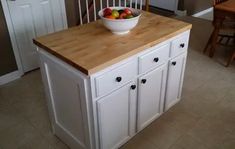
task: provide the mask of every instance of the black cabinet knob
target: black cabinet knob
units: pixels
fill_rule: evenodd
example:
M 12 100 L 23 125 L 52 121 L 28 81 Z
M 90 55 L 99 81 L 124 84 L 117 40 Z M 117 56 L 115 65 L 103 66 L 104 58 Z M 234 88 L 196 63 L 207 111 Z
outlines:
M 136 89 L 136 85 L 131 85 L 131 89 L 134 90 Z
M 158 56 L 157 58 L 154 58 L 154 62 L 158 62 L 159 60 Z
M 148 81 L 146 79 L 142 79 L 141 82 L 143 84 L 144 84 Z
M 175 61 L 171 63 L 173 64 L 171 65 L 175 66 L 177 63 Z
M 185 46 L 185 44 L 183 43 L 179 45 L 181 46 L 179 47 L 184 48 Z
M 116 80 L 117 82 L 121 82 L 122 78 L 123 77 L 117 77 Z

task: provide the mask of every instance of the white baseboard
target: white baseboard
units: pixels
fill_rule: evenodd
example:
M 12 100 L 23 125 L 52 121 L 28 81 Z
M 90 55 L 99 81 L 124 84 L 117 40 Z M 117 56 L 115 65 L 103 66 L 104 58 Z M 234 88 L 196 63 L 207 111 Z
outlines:
M 187 14 L 187 10 L 176 10 L 175 13 L 177 16 L 186 16 Z
M 191 16 L 195 17 L 199 17 L 205 14 L 209 13 L 213 11 L 213 7 L 209 8 L 200 12 L 197 13 Z
M 17 79 L 21 77 L 20 73 L 17 69 L 17 71 L 12 72 L 2 76 L 0 76 L 0 85 L 2 85 L 8 83 Z

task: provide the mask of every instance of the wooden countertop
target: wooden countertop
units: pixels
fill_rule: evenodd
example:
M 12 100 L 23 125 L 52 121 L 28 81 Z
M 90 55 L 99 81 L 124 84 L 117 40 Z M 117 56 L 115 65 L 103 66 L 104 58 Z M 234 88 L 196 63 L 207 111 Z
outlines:
M 223 2 L 219 4 L 215 5 L 215 9 L 217 9 L 227 11 L 234 13 L 235 13 L 235 0 L 230 0 Z
M 157 44 L 177 35 L 183 32 L 192 28 L 192 25 L 187 23 L 146 12 L 143 12 L 138 25 L 128 34 L 124 35 L 114 35 L 103 26 L 100 20 L 95 22 L 80 26 L 71 28 L 67 30 L 62 31 L 34 39 L 34 43 L 39 47 L 54 55 L 59 58 L 73 66 L 85 74 L 90 75 L 129 57 Z

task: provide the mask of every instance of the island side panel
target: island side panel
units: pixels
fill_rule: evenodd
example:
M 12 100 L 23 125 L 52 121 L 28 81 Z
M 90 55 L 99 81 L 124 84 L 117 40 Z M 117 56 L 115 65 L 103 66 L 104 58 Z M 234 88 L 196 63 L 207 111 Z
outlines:
M 54 134 L 60 138 L 68 145 L 72 148 L 81 148 L 85 149 L 90 148 L 94 148 L 92 142 L 93 138 L 92 131 L 92 118 L 90 105 L 89 101 L 89 78 L 75 69 L 42 49 L 38 48 L 38 51 L 40 58 L 41 69 L 42 77 L 47 98 L 48 110 L 49 108 L 51 122 Z

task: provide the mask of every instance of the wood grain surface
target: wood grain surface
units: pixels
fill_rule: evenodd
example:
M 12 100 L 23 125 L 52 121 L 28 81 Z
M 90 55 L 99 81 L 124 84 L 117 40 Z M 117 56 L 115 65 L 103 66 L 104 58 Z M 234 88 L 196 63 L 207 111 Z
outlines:
M 129 34 L 123 35 L 115 35 L 105 28 L 100 20 L 95 22 L 80 26 L 71 28 L 69 29 L 34 39 L 34 43 L 39 47 L 54 55 L 59 58 L 68 63 L 87 75 L 90 75 L 99 71 L 118 62 L 136 54 L 148 48 L 166 40 L 192 28 L 192 25 L 187 23 L 154 14 L 147 12 L 142 12 L 142 15 L 140 19 L 139 23 Z
M 227 11 L 234 13 L 235 13 L 235 0 L 229 0 L 227 1 L 220 3 L 222 4 L 218 4 L 215 6 L 215 10 L 216 9 Z

